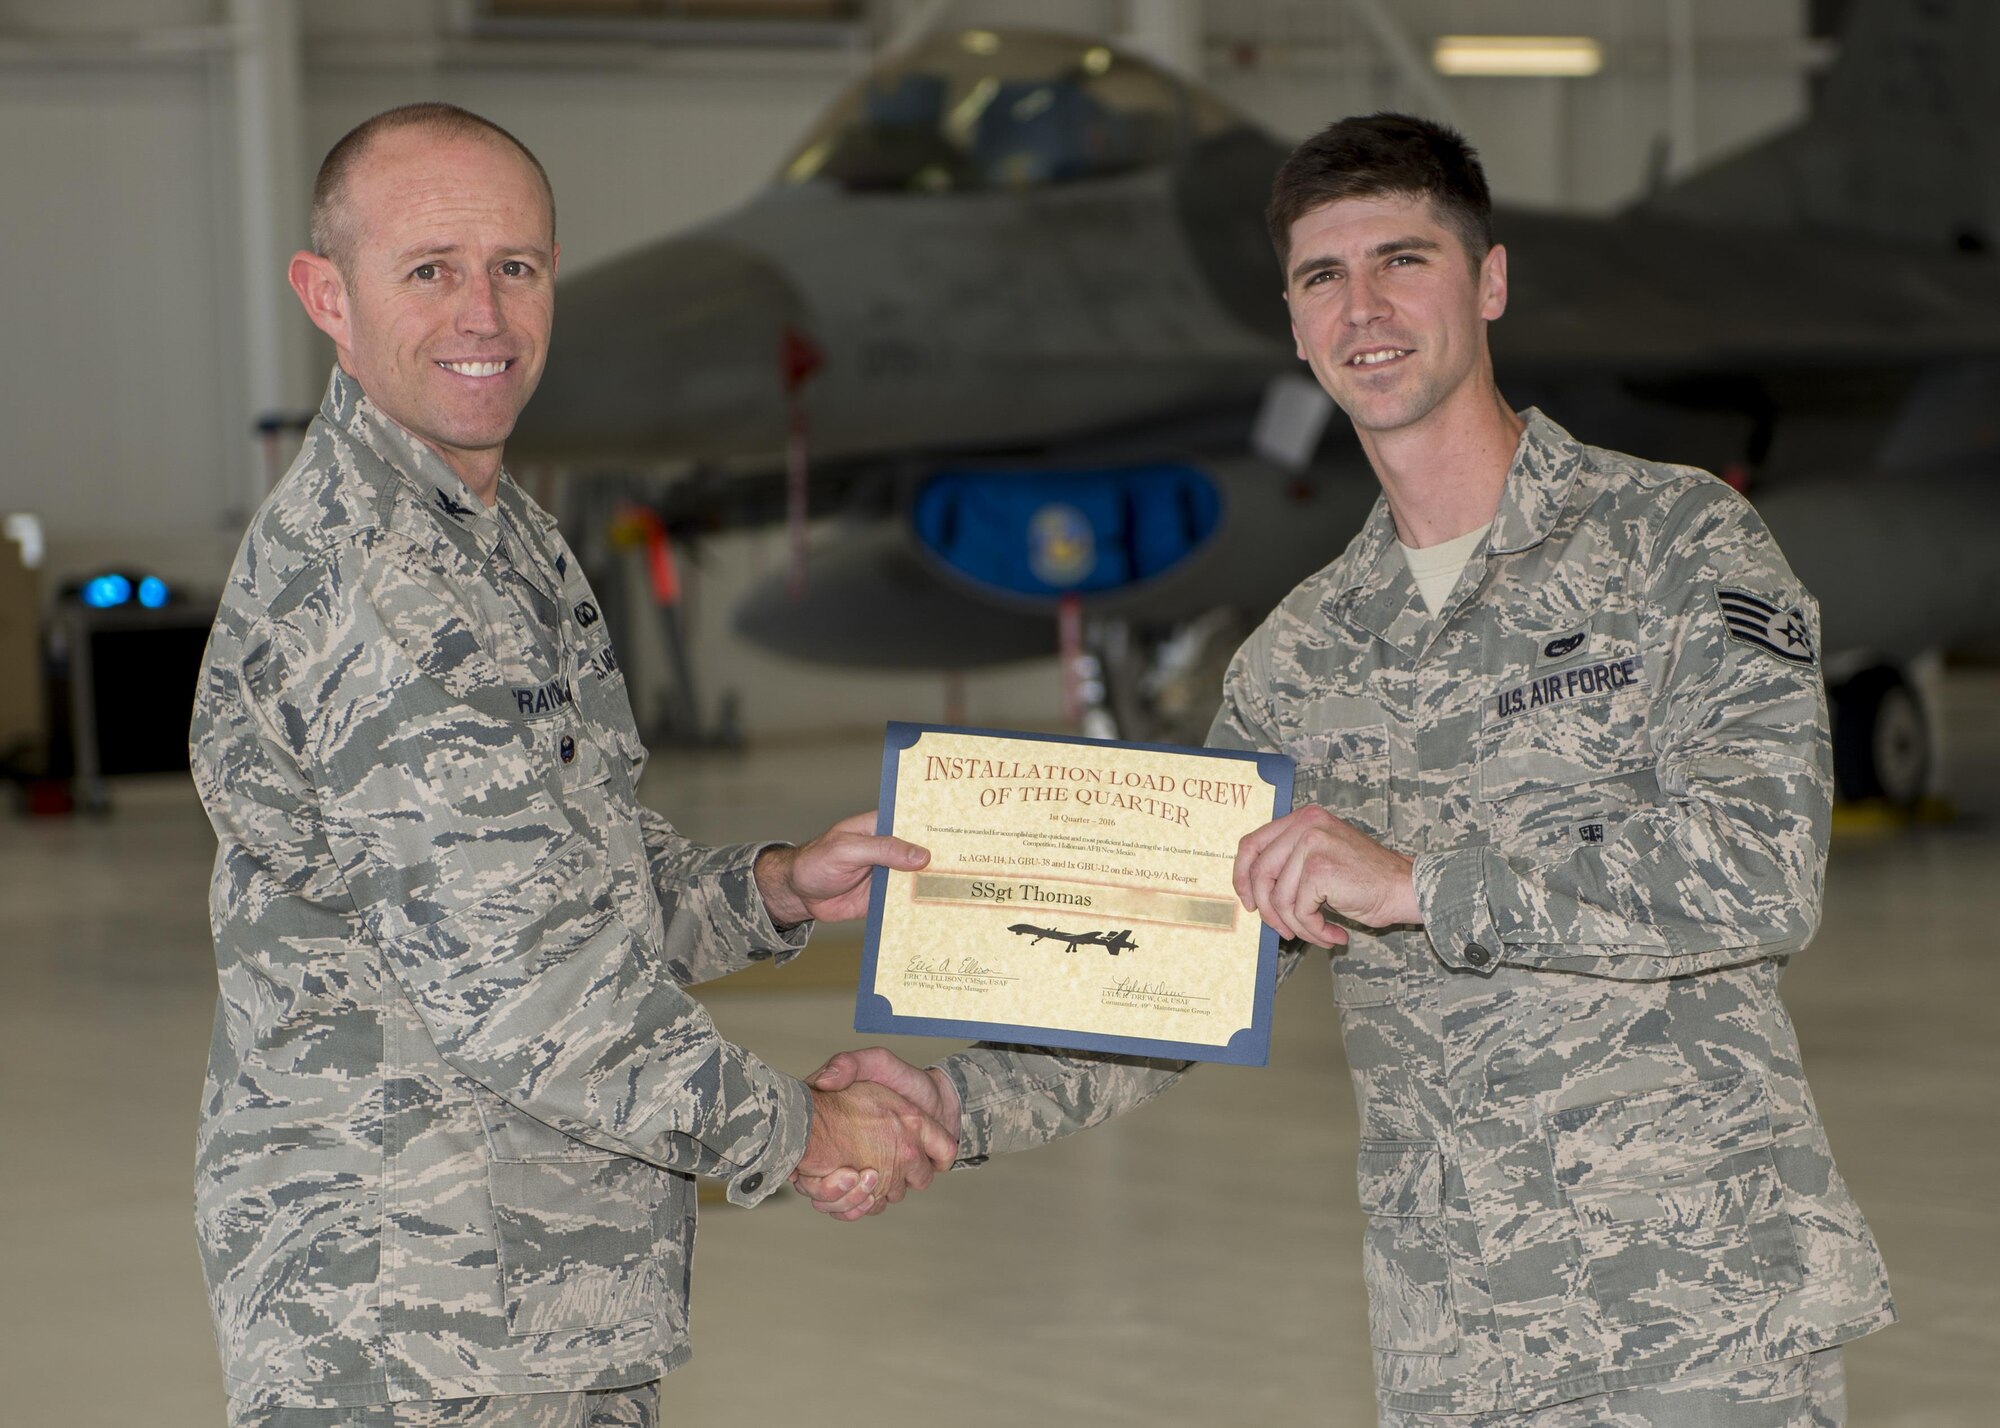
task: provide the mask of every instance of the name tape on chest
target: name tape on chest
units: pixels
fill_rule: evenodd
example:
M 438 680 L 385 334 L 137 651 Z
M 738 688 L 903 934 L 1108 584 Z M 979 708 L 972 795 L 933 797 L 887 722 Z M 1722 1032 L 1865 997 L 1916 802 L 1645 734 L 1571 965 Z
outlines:
M 1527 711 L 1638 686 L 1646 682 L 1642 656 L 1634 655 L 1620 659 L 1580 665 L 1541 676 L 1492 696 L 1490 714 L 1493 719 L 1507 719 Z
M 544 713 L 567 706 L 572 702 L 573 694 L 570 684 L 562 679 L 537 686 L 525 688 L 514 688 L 512 692 L 519 714 L 530 715 Z
M 1746 591 L 1717 587 L 1716 593 L 1728 633 L 1732 638 L 1752 645 L 1791 663 L 1812 667 L 1817 661 L 1805 616 L 1800 606 L 1782 607 L 1765 598 Z

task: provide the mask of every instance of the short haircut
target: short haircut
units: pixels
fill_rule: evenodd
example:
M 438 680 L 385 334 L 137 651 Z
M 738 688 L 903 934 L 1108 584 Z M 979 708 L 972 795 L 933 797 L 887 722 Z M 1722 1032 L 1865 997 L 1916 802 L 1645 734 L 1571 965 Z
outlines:
M 334 262 L 344 274 L 349 274 L 355 239 L 347 209 L 347 186 L 352 173 L 376 138 L 399 130 L 421 128 L 443 138 L 496 138 L 512 146 L 533 167 L 548 203 L 552 238 L 555 224 L 555 204 L 552 186 L 540 161 L 517 137 L 488 119 L 449 103 L 430 101 L 399 106 L 373 116 L 349 131 L 329 150 L 316 176 L 311 203 L 310 233 L 313 252 Z
M 1288 262 L 1291 227 L 1302 216 L 1344 198 L 1403 196 L 1427 198 L 1437 218 L 1459 236 L 1475 266 L 1493 246 L 1490 191 L 1476 153 L 1459 132 L 1428 120 L 1391 111 L 1341 119 L 1297 146 L 1275 176 L 1265 221 L 1281 264 Z

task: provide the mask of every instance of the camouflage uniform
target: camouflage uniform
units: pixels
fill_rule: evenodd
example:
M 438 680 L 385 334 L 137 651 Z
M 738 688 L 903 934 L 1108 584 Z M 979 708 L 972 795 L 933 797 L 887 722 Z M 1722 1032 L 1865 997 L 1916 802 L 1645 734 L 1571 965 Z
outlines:
M 1528 1411 L 1464 1415 L 1383 1410 L 1378 1428 L 1842 1428 L 1846 1421 L 1842 1351 L 1838 1346 L 1795 1357 L 1679 1375 L 1657 1384 L 1611 1391 Z
M 567 1393 L 563 1392 L 369 1404 L 345 1408 L 319 1408 L 282 1405 L 250 1409 L 233 1403 L 229 1428 L 658 1428 L 660 1385 L 656 1380 L 632 1388 Z
M 1233 660 L 1212 744 L 1287 752 L 1297 760 L 1297 801 L 1318 803 L 1414 859 L 1424 927 L 1360 930 L 1332 959 L 1334 992 L 1360 1111 L 1359 1194 L 1369 1219 L 1363 1252 L 1379 1398 L 1386 1412 L 1515 1412 L 1730 1366 L 1797 1357 L 1887 1325 L 1895 1317 L 1877 1248 L 1831 1160 L 1777 982 L 1817 925 L 1831 800 L 1826 705 L 1816 658 L 1817 614 L 1748 504 L 1710 476 L 1583 446 L 1530 411 L 1491 534 L 1434 620 L 1411 582 L 1384 502 L 1341 558 L 1293 591 Z M 965 1159 L 1041 1143 L 1149 1099 L 1180 1073 L 1174 1065 L 977 1047 L 945 1062 L 962 1092 Z
M 806 930 L 771 927 L 751 871 L 759 846 L 698 848 L 636 801 L 643 751 L 599 607 L 554 523 L 505 477 L 489 510 L 433 452 L 377 410 L 338 370 L 297 462 L 252 522 L 223 597 L 201 676 L 191 739 L 195 779 L 220 843 L 210 896 L 220 990 L 199 1135 L 196 1223 L 228 1389 L 237 1406 L 331 1406 L 614 1388 L 650 1381 L 685 1359 L 696 1174 L 727 1178 L 732 1201 L 751 1205 L 779 1186 L 804 1149 L 811 1109 L 806 1088 L 724 1040 L 681 987 L 802 946 Z

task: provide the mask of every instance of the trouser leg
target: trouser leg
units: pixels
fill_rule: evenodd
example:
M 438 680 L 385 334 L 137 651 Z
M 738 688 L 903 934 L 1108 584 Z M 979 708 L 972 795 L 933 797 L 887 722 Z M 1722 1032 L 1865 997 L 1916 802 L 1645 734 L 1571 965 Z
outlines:
M 1526 1412 L 1459 1415 L 1380 1411 L 1380 1428 L 1845 1428 L 1845 1381 L 1838 1347 L 1786 1360 L 1703 1373 L 1650 1386 L 1597 1395 Z
M 230 1404 L 229 1428 L 658 1428 L 659 1385 L 657 1380 L 633 1387 L 587 1392 L 506 1395 L 368 1405 L 345 1408 L 304 1408 L 284 1406 L 250 1409 Z

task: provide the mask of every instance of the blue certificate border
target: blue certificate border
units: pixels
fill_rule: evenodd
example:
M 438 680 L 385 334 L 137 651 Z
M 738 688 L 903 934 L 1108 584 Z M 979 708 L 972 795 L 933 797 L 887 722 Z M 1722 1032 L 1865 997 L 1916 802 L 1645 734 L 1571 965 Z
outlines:
M 873 873 L 854 1026 L 857 1031 L 1024 1043 L 1055 1048 L 1146 1057 L 1256 1066 L 1267 1065 L 1276 979 L 1278 935 L 1269 925 L 1263 926 L 1258 946 L 1257 983 L 1251 1022 L 1222 1046 L 989 1022 L 897 1015 L 886 997 L 874 990 L 889 870 L 877 866 Z M 935 724 L 891 722 L 886 727 L 878 808 L 877 833 L 893 834 L 900 754 L 930 733 L 1002 738 L 1013 741 L 1089 747 L 1115 747 L 1251 763 L 1272 790 L 1272 819 L 1291 810 L 1294 767 L 1289 755 L 1121 741 Z

